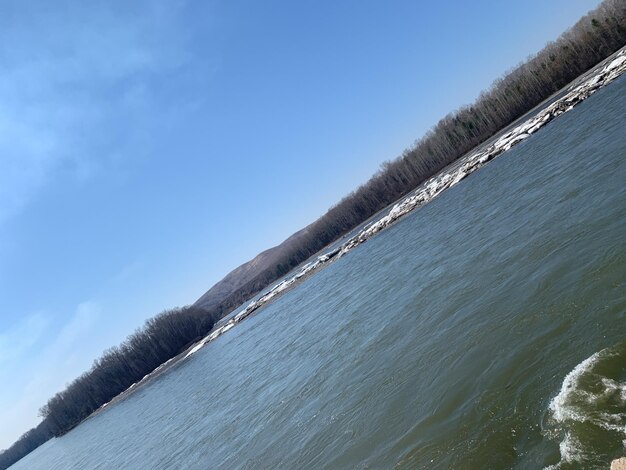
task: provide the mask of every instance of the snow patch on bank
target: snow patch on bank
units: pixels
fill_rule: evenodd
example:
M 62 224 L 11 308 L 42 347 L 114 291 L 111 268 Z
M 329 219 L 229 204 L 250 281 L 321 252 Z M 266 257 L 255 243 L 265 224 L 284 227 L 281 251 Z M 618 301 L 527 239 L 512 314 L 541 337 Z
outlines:
M 251 301 L 247 306 L 224 325 L 217 328 L 190 350 L 185 357 L 193 355 L 206 344 L 227 331 L 291 286 L 297 281 L 341 257 L 402 217 L 429 202 L 444 191 L 452 187 L 502 153 L 527 139 L 541 128 L 560 115 L 571 110 L 575 106 L 618 77 L 626 71 L 626 49 L 624 47 L 608 65 L 600 67 L 591 76 L 530 118 L 498 138 L 495 142 L 474 152 L 461 160 L 461 165 L 457 164 L 428 180 L 391 208 L 388 214 L 377 221 L 366 225 L 362 230 L 338 247 L 317 257 L 315 261 L 305 264 L 295 275 L 276 284 L 255 301 Z

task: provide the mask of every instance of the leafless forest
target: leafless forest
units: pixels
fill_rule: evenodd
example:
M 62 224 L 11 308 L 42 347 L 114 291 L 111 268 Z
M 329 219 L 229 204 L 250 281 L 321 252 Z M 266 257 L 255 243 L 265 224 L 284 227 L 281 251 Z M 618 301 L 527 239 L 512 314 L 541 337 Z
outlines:
M 396 159 L 383 163 L 379 171 L 364 184 L 348 195 L 289 242 L 271 268 L 265 270 L 235 291 L 212 310 L 219 316 L 228 312 L 329 244 L 350 231 L 379 211 L 395 201 L 526 113 L 579 76 L 626 44 L 626 0 L 606 0 L 595 10 L 586 15 L 554 42 L 547 44 L 544 49 L 495 81 L 489 89 L 483 92 L 473 104 L 463 107 L 441 119 L 430 131 Z

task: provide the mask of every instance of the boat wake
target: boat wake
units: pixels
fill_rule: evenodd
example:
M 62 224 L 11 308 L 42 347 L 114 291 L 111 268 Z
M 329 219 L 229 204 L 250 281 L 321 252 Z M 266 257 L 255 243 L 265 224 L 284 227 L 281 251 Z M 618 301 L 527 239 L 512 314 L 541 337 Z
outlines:
M 567 374 L 557 395 L 551 400 L 544 428 L 546 434 L 549 438 L 561 440 L 559 447 L 561 459 L 557 464 L 547 467 L 547 469 L 556 469 L 574 466 L 584 468 L 599 466 L 607 468 L 612 458 L 620 457 L 626 446 L 626 340 L 617 345 L 595 353 L 583 361 Z

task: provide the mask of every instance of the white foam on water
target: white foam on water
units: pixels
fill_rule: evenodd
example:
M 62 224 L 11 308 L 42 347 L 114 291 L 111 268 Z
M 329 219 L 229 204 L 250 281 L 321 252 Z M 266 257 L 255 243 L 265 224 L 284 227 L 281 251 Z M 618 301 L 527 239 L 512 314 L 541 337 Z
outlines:
M 578 462 L 582 461 L 584 455 L 580 443 L 568 432 L 565 436 L 564 440 L 559 444 L 559 448 L 561 456 L 561 461 L 567 463 Z
M 614 356 L 610 349 L 604 349 L 595 353 L 580 363 L 565 376 L 559 392 L 550 402 L 549 407 L 552 419 L 558 424 L 561 431 L 565 431 L 563 439 L 559 445 L 561 460 L 556 464 L 545 467 L 545 470 L 555 470 L 561 468 L 562 463 L 583 462 L 590 456 L 585 453 L 585 446 L 568 430 L 569 422 L 585 423 L 626 436 L 626 412 L 606 412 L 599 409 L 608 398 L 614 400 L 616 396 L 626 407 L 626 384 L 607 377 L 601 377 L 592 371 L 602 359 Z M 601 386 L 601 390 L 597 392 L 591 392 L 582 388 L 581 379 L 591 373 Z M 586 410 L 585 403 L 592 408 Z M 626 448 L 626 438 L 623 442 Z
M 612 379 L 606 378 L 602 378 L 602 382 L 605 387 L 605 393 L 619 392 L 621 401 L 626 403 L 626 383 L 622 382 L 618 382 Z
M 599 416 L 600 420 L 595 420 L 591 422 L 598 425 L 603 428 L 610 431 L 615 431 L 626 435 L 626 427 L 622 424 L 626 418 L 626 414 L 622 413 L 601 413 Z
M 573 419 L 577 421 L 585 420 L 567 405 L 571 397 L 576 391 L 577 386 L 581 376 L 587 371 L 591 369 L 598 361 L 603 351 L 594 353 L 594 354 L 580 363 L 571 371 L 567 374 L 562 384 L 559 394 L 551 400 L 549 407 L 552 412 L 553 417 L 556 421 L 561 422 L 567 419 Z
M 559 445 L 559 449 L 561 458 L 558 463 L 544 467 L 544 470 L 557 470 L 561 468 L 562 464 L 566 463 L 583 462 L 584 454 L 579 442 L 567 431 L 564 438 Z

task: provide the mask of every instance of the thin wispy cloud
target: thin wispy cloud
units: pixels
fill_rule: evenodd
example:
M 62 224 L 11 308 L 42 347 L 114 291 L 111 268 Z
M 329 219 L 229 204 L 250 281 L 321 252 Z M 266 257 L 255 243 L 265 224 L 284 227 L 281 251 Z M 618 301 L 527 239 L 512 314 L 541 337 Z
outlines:
M 141 122 L 137 117 L 152 106 L 151 87 L 156 76 L 181 66 L 186 60 L 183 34 L 166 34 L 168 43 L 161 39 L 165 25 L 170 28 L 182 4 L 170 2 L 145 8 L 138 14 L 131 8 L 116 8 L 115 4 L 77 4 L 70 10 L 45 2 L 25 8 L 23 2 L 8 2 L 0 6 L 0 154 L 0 222 L 25 206 L 56 173 L 62 172 L 81 182 L 98 174 L 98 169 L 112 160 L 125 158 L 124 149 L 138 133 L 126 130 L 132 125 L 140 134 Z
M 41 340 L 50 324 L 51 320 L 48 316 L 42 313 L 36 313 L 26 317 L 14 327 L 7 331 L 0 333 L 0 367 L 10 361 L 19 360 L 21 356 L 28 353 L 30 349 L 34 346 Z
M 10 399 L 0 399 L 0 421 L 3 425 L 0 429 L 0 449 L 9 445 L 25 430 L 25 426 L 32 427 L 39 421 L 38 410 L 54 392 L 63 388 L 67 382 L 89 367 L 88 359 L 81 353 L 89 342 L 102 312 L 100 305 L 93 301 L 86 301 L 78 305 L 74 313 L 64 325 L 53 334 L 48 332 L 51 322 L 50 318 L 41 314 L 36 314 L 25 319 L 18 327 L 0 336 L 0 382 L 12 385 L 2 393 L 12 393 Z M 28 376 L 20 375 L 13 366 L 17 362 L 31 364 Z
M 67 184 L 79 186 L 119 171 L 133 158 L 140 159 L 157 121 L 154 110 L 162 106 L 159 88 L 168 76 L 184 68 L 192 58 L 186 47 L 186 30 L 181 23 L 185 2 L 108 2 L 99 4 L 82 2 L 63 3 L 10 1 L 0 4 L 0 168 L 0 229 L 7 220 L 26 214 L 29 206 L 45 196 L 47 189 Z M 5 447 L 38 421 L 37 411 L 49 397 L 86 369 L 98 353 L 90 342 L 96 321 L 100 316 L 100 307 L 95 302 L 84 302 L 73 311 L 49 313 L 0 312 L 7 320 L 0 334 L 0 382 L 10 384 L 0 395 L 0 448 Z M 19 240 L 0 238 L 0 250 L 5 254 L 20 249 Z

